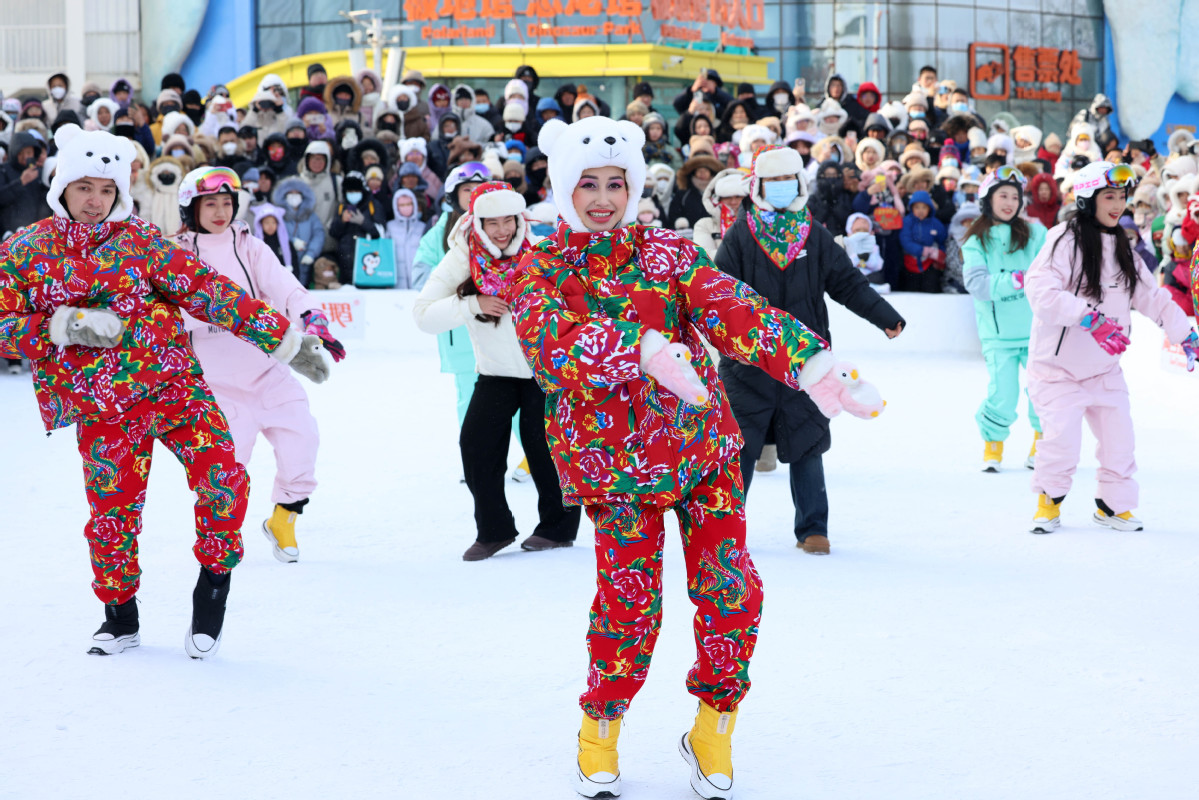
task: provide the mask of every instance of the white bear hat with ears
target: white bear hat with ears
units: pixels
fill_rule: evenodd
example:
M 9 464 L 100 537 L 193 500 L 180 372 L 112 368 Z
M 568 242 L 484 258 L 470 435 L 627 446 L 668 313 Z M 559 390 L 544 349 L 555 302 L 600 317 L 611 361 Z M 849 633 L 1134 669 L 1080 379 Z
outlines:
M 67 185 L 82 178 L 112 179 L 116 184 L 118 197 L 105 222 L 124 221 L 132 215 L 134 204 L 129 189 L 132 162 L 137 156 L 131 140 L 102 131 L 85 132 L 75 124 L 65 124 L 53 136 L 58 148 L 57 170 L 49 189 L 47 200 L 55 215 L 71 219 L 71 215 L 62 202 L 62 195 Z
M 617 167 L 624 170 L 630 197 L 621 222 L 624 226 L 634 223 L 637 216 L 637 204 L 645 184 L 647 169 L 642 151 L 645 141 L 644 131 L 632 121 L 615 121 L 607 117 L 590 116 L 569 125 L 559 120 L 551 120 L 542 127 L 538 136 L 538 146 L 548 159 L 548 172 L 556 205 L 562 218 L 573 231 L 583 232 L 587 230 L 573 205 L 573 193 L 585 169 L 599 167 Z

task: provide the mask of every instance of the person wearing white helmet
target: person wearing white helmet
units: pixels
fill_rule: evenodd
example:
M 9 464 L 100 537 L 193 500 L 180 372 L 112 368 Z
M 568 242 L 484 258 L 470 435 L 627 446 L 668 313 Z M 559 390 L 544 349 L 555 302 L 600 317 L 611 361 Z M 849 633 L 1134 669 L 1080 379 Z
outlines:
M 546 432 L 566 503 L 584 506 L 596 527 L 597 587 L 587 639 L 591 662 L 582 707 L 574 788 L 586 797 L 613 797 L 621 794 L 617 744 L 622 717 L 645 680 L 661 620 L 662 556 L 665 514 L 674 509 L 680 521 L 698 654 L 685 684 L 700 706 L 693 728 L 678 741 L 694 788 L 705 798 L 729 798 L 734 790 L 731 743 L 738 706 L 749 689 L 748 669 L 757 635 L 763 589 L 746 547 L 739 430 L 704 338 L 729 357 L 765 370 L 795 390 L 806 390 L 829 416 L 842 411 L 834 360 L 825 342 L 791 316 L 766 304 L 752 289 L 716 268 L 700 249 L 670 230 L 636 224 L 638 195 L 645 183 L 644 134 L 635 124 L 593 115 L 569 125 L 552 119 L 540 130 L 539 145 L 546 154 L 560 220 L 556 230 L 524 259 L 512 309 L 517 335 L 533 374 L 546 392 Z M 772 249 L 787 255 L 789 229 L 771 227 Z
M 262 434 L 274 449 L 277 470 L 272 495 L 274 510 L 262 527 L 277 560 L 288 564 L 299 559 L 294 525 L 316 487 L 315 468 L 319 436 L 303 386 L 283 366 L 221 330 L 188 316 L 184 319 L 194 349 L 216 399 L 227 416 L 239 463 L 249 464 L 258 434 Z M 249 294 L 280 309 L 305 334 L 319 337 L 326 351 L 338 362 L 345 357 L 345 349 L 330 333 L 328 320 L 321 307 L 268 247 L 237 216 L 239 181 L 235 171 L 219 167 L 200 167 L 185 176 L 179 188 L 180 213 L 186 229 L 172 237 L 173 243 L 192 252 L 224 277 L 239 282 Z
M 232 570 L 242 558 L 241 528 L 248 499 L 248 477 L 236 458 L 227 422 L 211 393 L 182 324 L 183 312 L 223 329 L 318 383 L 326 375 L 317 337 L 304 335 L 282 314 L 206 266 L 196 256 L 165 241 L 155 227 L 134 216 L 129 186 L 134 150 L 131 141 L 102 131 L 86 132 L 70 123 L 56 131 L 59 158 L 48 196 L 54 215 L 26 228 L 5 243 L 0 260 L 0 356 L 25 356 L 37 364 L 34 390 L 48 431 L 74 424 L 85 469 L 90 518 L 85 529 L 94 574 L 93 591 L 104 604 L 105 621 L 91 639 L 89 652 L 108 656 L 140 644 L 136 595 L 140 582 L 137 542 L 155 439 L 163 443 L 183 464 L 190 488 L 195 492 L 195 554 L 200 567 L 184 649 L 193 658 L 211 657 L 219 646 Z
M 1044 424 L 1045 436 L 1038 447 L 1031 489 L 1039 495 L 1032 533 L 1049 533 L 1060 527 L 1061 505 L 1071 487 L 1080 454 L 1082 423 L 1085 419 L 1098 441 L 1099 468 L 1093 522 L 1120 531 L 1142 531 L 1143 525 L 1132 513 L 1138 504 L 1134 442 L 1128 392 L 1119 358 L 1130 342 L 1125 332 L 1134 308 L 1165 331 L 1170 341 L 1183 347 L 1191 371 L 1199 354 L 1199 337 L 1181 310 L 1136 257 L 1119 222 L 1137 177 L 1131 166 L 1097 162 L 1079 169 L 1072 188 L 1078 213 L 1068 222 L 1054 227 L 1025 276 L 1025 290 L 1034 314 L 1028 370 L 1030 396 Z
M 962 248 L 964 285 L 974 300 L 977 325 L 989 378 L 987 395 L 974 417 L 984 442 L 983 471 L 990 473 L 999 473 L 1005 442 L 1016 419 L 1020 392 L 1020 368 L 1028 365 L 1028 339 L 1032 323 L 1032 312 L 1023 288 L 1026 271 L 1046 239 L 1046 230 L 1040 223 L 1026 220 L 1020 213 L 1025 201 L 1026 178 L 1017 167 L 1002 166 L 985 177 L 979 189 L 980 213 L 968 230 Z M 1042 437 L 1040 420 L 1030 400 L 1027 415 L 1034 432 L 1034 442 L 1024 465 L 1029 468 L 1034 467 L 1037 443 Z

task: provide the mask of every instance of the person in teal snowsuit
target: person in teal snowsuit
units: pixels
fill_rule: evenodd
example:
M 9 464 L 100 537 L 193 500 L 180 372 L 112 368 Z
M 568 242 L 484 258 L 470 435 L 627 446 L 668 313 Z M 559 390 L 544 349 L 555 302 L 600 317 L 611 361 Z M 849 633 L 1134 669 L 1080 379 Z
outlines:
M 1047 231 L 1040 223 L 1027 221 L 1019 216 L 1024 200 L 1025 177 L 1014 167 L 1002 167 L 986 177 L 979 189 L 981 215 L 971 226 L 962 247 L 964 283 L 975 302 L 976 319 L 989 378 L 988 394 L 975 417 L 985 443 L 983 470 L 997 473 L 1002 462 L 1003 446 L 1016 419 L 1020 393 L 1019 370 L 1028 364 L 1029 340 L 1033 315 L 1024 291 L 1024 273 L 1045 242 Z M 1041 437 L 1041 424 L 1030 399 L 1028 407 L 1029 420 L 1034 432 L 1034 443 L 1024 466 L 1032 469 L 1037 442 Z
M 441 262 L 446 252 L 446 234 L 468 206 L 459 204 L 459 188 L 468 205 L 470 194 L 477 185 L 490 179 L 490 173 L 484 165 L 478 162 L 469 162 L 450 171 L 445 186 L 445 200 L 449 205 L 436 222 L 422 237 L 415 255 L 412 276 L 413 288 L 419 291 L 424 285 L 432 271 Z M 477 377 L 474 353 L 466 326 L 461 327 L 437 335 L 441 372 L 454 374 L 457 392 L 457 415 L 461 426 L 471 399 Z

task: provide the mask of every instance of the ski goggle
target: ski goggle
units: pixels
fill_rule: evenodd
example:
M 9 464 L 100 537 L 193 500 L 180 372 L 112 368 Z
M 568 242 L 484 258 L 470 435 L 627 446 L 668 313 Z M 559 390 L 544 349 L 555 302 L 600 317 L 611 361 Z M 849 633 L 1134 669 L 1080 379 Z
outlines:
M 993 174 L 996 176 L 996 182 L 1016 182 L 1022 187 L 1027 184 L 1027 178 L 1024 173 L 1014 166 L 1005 165 L 996 169 Z
M 490 171 L 485 164 L 478 162 L 467 162 L 454 169 L 452 178 L 456 178 L 455 185 L 468 182 L 487 182 L 492 179 Z
M 227 187 L 231 191 L 235 192 L 241 189 L 241 182 L 236 172 L 229 168 L 217 167 L 209 170 L 203 175 L 199 176 L 195 182 L 195 191 L 196 195 L 212 194 L 222 190 L 222 187 Z

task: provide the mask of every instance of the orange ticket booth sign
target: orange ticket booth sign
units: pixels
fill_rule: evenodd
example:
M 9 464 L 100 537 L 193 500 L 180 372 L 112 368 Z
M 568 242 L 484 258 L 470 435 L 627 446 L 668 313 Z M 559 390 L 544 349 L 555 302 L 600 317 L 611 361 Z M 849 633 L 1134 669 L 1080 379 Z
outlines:
M 1061 87 L 1068 85 L 1081 85 L 1081 62 L 1076 50 L 1062 50 L 1055 48 L 1014 46 L 992 43 L 972 43 L 969 47 L 970 80 L 969 87 L 972 96 L 977 100 L 1006 101 L 1012 99 L 1061 101 Z M 1045 84 L 1053 84 L 1057 88 L 1050 88 Z

